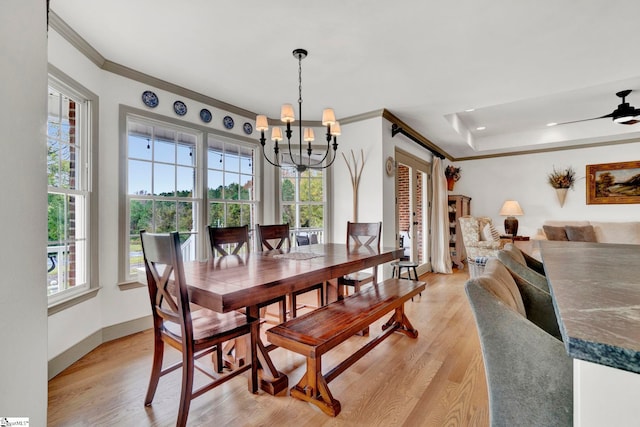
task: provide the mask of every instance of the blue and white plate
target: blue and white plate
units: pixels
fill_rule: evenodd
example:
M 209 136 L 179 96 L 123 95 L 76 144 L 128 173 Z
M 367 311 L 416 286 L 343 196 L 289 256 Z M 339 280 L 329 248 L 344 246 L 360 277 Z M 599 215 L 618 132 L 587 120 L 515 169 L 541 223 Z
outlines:
M 232 129 L 234 126 L 234 122 L 233 118 L 229 116 L 225 116 L 223 119 L 223 123 L 225 128 L 228 129 Z
M 248 135 L 251 135 L 253 131 L 253 128 L 251 124 L 247 122 L 245 122 L 243 126 L 243 128 L 244 132 Z
M 177 115 L 184 116 L 187 112 L 187 106 L 181 101 L 175 101 L 173 105 L 174 111 Z
M 145 105 L 151 108 L 155 108 L 159 104 L 159 100 L 157 96 L 154 92 L 147 90 L 142 93 L 142 100 Z
M 200 117 L 203 122 L 207 123 L 211 122 L 212 118 L 212 113 L 207 109 L 201 109 L 200 113 Z

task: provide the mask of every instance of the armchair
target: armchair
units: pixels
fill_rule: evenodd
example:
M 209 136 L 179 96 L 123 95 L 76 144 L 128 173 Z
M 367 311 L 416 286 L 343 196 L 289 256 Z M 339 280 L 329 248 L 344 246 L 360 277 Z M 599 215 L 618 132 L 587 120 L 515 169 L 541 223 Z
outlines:
M 466 252 L 468 258 L 473 259 L 477 257 L 496 257 L 498 252 L 509 240 L 499 239 L 499 234 L 497 240 L 493 237 L 486 240 L 482 238 L 483 230 L 488 223 L 492 227 L 492 218 L 484 217 L 460 216 L 459 218 L 460 230 L 465 248 Z

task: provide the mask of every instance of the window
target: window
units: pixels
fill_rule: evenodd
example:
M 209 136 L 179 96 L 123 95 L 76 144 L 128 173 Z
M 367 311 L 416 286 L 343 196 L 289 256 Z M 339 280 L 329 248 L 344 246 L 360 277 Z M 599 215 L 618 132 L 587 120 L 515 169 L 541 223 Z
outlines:
M 281 216 L 283 223 L 289 223 L 293 232 L 311 235 L 318 235 L 318 241 L 323 242 L 322 236 L 325 226 L 325 178 L 323 169 L 309 169 L 299 174 L 294 167 L 282 167 L 280 172 Z
M 89 123 L 90 102 L 77 91 L 51 76 L 48 90 L 47 149 L 48 205 L 48 229 L 46 289 L 50 304 L 70 298 L 89 288 L 91 279 L 97 273 L 92 270 L 92 247 L 90 243 L 91 227 L 91 200 L 92 196 L 90 182 L 92 164 L 91 153 L 91 135 Z
M 175 231 L 180 232 L 184 260 L 192 260 L 196 259 L 199 234 L 198 229 L 198 205 L 201 201 L 197 165 L 197 154 L 198 140 L 202 138 L 198 133 L 154 123 L 130 119 L 127 123 L 127 143 L 128 151 L 127 174 L 127 209 L 129 229 L 128 238 L 128 268 L 129 276 L 135 276 L 140 268 L 144 267 L 139 233 L 142 229 L 156 233 Z
M 125 207 L 122 211 L 127 219 L 121 224 L 127 236 L 122 246 L 124 265 L 121 272 L 121 282 L 135 282 L 144 266 L 139 234 L 142 229 L 152 232 L 179 231 L 182 242 L 182 253 L 184 261 L 208 258 L 209 246 L 206 227 L 209 223 L 218 227 L 254 224 L 256 208 L 254 153 L 253 147 L 218 136 L 201 129 L 175 125 L 171 122 L 154 120 L 132 114 L 126 114 L 126 136 L 124 147 L 126 155 L 126 182 L 123 188 Z
M 226 143 L 218 140 L 214 137 L 210 137 L 208 147 L 208 165 L 207 172 L 209 209 L 208 210 L 208 223 L 217 227 L 249 225 L 250 230 L 255 222 L 255 208 L 256 204 L 255 185 L 254 153 L 253 148 L 247 147 L 232 143 Z

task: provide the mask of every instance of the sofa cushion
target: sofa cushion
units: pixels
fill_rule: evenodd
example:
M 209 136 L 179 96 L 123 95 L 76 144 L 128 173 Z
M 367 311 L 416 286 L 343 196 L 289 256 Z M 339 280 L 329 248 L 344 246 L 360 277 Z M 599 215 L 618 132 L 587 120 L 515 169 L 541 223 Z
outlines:
M 479 284 L 488 291 L 499 299 L 506 305 L 526 318 L 526 313 L 521 294 L 513 278 L 505 266 L 496 258 L 490 258 L 487 262 L 484 272 L 481 276 L 476 279 Z
M 565 228 L 566 234 L 569 241 L 592 242 L 597 242 L 596 237 L 593 226 L 573 226 L 567 225 Z
M 548 240 L 563 241 L 568 241 L 567 232 L 566 234 L 565 226 L 559 226 L 543 225 L 543 229 L 546 236 Z
M 604 243 L 631 244 L 640 244 L 640 222 L 591 222 L 594 229 L 597 242 Z

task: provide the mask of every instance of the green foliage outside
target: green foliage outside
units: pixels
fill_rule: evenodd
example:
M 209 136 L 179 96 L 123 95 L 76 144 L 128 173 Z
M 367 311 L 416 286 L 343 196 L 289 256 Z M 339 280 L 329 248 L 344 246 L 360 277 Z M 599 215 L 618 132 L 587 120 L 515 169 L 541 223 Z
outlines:
M 282 221 L 288 223 L 292 226 L 297 227 L 301 227 L 322 228 L 324 224 L 324 205 L 323 182 L 321 172 L 308 170 L 300 174 L 299 180 L 294 173 L 283 176 L 281 186 L 281 196 L 283 204 L 282 209 Z M 299 213 L 299 218 L 296 218 L 296 181 L 299 182 L 299 193 L 298 197 Z

